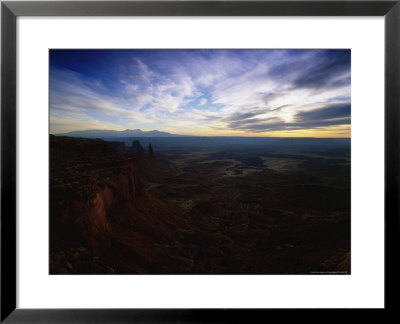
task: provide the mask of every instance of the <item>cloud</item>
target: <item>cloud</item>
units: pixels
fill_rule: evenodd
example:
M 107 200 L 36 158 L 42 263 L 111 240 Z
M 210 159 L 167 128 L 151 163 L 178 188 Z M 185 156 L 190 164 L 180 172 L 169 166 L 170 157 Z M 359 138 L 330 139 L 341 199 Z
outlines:
M 207 99 L 205 98 L 201 98 L 199 101 L 199 105 L 202 106 L 206 104 L 207 103 Z
M 293 122 L 286 122 L 283 118 L 275 117 L 260 119 L 262 118 L 247 118 L 249 117 L 253 117 L 258 115 L 246 115 L 241 119 L 236 119 L 229 123 L 230 128 L 258 132 L 263 132 L 273 130 L 293 130 L 318 128 L 326 126 L 343 125 L 348 125 L 351 121 L 350 114 L 351 116 L 351 108 L 350 103 L 346 104 L 334 104 L 308 111 L 300 111 L 295 114 L 293 118 Z
M 80 124 L 85 117 L 89 125 L 119 125 L 123 128 L 134 128 L 168 130 L 176 133 L 196 131 L 196 126 L 209 130 L 218 129 L 228 132 L 241 131 L 251 133 L 273 130 L 282 130 L 318 127 L 350 123 L 350 51 L 346 50 L 168 50 L 96 51 L 87 51 L 85 55 L 93 55 L 93 60 L 86 58 L 83 63 L 73 57 L 77 51 L 68 52 L 69 64 L 52 64 L 50 74 L 50 120 L 57 118 L 57 125 L 61 124 L 64 117 L 70 126 L 74 117 Z
M 244 113 L 235 113 L 225 118 L 224 117 L 224 121 L 232 122 L 237 121 L 246 120 L 250 118 L 255 117 L 258 115 L 262 114 L 263 113 L 262 109 L 261 112 L 259 109 L 255 108 L 255 110 Z
M 313 88 L 318 89 L 330 87 L 338 87 L 350 85 L 350 50 L 321 50 L 319 51 L 299 51 L 297 56 L 289 55 L 282 63 L 275 66 L 269 72 L 270 76 L 274 77 L 283 78 L 290 83 L 293 88 Z
M 305 111 L 297 113 L 296 118 L 301 121 L 309 121 L 328 120 L 332 120 L 350 117 L 351 113 L 351 106 L 349 102 L 344 104 L 335 104 L 329 105 L 324 107 L 309 111 Z

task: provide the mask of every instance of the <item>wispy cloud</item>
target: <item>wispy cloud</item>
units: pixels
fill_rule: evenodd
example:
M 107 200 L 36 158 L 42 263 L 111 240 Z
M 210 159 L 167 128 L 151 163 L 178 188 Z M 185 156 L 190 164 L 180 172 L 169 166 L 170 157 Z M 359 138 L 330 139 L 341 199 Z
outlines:
M 256 132 L 263 132 L 273 130 L 292 130 L 316 128 L 325 126 L 344 125 L 350 124 L 350 119 L 351 109 L 349 104 L 334 104 L 308 111 L 300 111 L 295 114 L 294 115 L 291 122 L 285 121 L 285 119 L 281 117 L 257 118 L 252 118 L 258 115 L 244 114 L 230 121 L 229 126 L 234 129 L 238 129 Z
M 50 83 L 50 122 L 52 132 L 62 132 L 78 128 L 73 122 L 83 128 L 108 128 L 123 129 L 128 128 L 157 129 L 179 133 L 194 134 L 200 129 L 207 134 L 241 134 L 248 135 L 296 129 L 319 129 L 333 125 L 342 125 L 349 128 L 350 120 L 350 51 L 346 50 L 178 50 L 72 51 L 53 50 L 51 54 Z

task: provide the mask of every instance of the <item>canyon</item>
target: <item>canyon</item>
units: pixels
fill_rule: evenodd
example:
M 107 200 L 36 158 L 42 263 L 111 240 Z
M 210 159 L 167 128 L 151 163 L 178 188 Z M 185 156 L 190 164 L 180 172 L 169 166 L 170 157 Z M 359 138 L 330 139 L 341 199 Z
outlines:
M 228 147 L 183 147 L 174 143 L 177 139 L 163 139 L 167 145 L 156 145 L 149 155 L 147 141 L 129 140 L 131 145 L 115 140 L 92 139 L 50 135 L 50 274 L 301 274 L 324 273 L 350 274 L 350 169 L 347 150 L 338 152 L 338 147 L 332 148 L 329 152 L 297 153 L 286 151 L 266 151 L 263 143 L 261 149 L 242 145 L 239 150 Z M 157 139 L 149 139 L 157 144 Z

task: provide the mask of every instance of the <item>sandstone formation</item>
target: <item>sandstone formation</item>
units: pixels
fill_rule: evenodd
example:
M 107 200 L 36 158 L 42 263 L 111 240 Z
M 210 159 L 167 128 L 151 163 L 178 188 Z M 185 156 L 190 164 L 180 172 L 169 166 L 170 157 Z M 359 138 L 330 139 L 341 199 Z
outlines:
M 142 156 L 144 153 L 144 149 L 141 144 L 140 141 L 136 140 L 135 139 L 132 143 L 131 148 L 131 152 L 137 154 L 135 155 Z
M 50 136 L 50 273 L 146 273 L 153 272 L 154 264 L 163 264 L 164 269 L 156 270 L 167 273 L 187 271 L 192 263 L 184 257 L 185 253 L 184 249 L 177 240 L 178 233 L 189 228 L 184 215 L 179 207 L 170 205 L 146 193 L 137 171 L 137 158 L 133 155 L 123 154 L 115 150 L 115 146 L 101 140 L 90 140 L 86 139 Z
M 54 136 L 50 136 L 50 274 L 286 274 L 333 273 L 350 274 L 350 215 L 346 210 L 346 197 L 340 188 L 346 185 L 336 181 L 334 170 L 341 172 L 341 167 L 330 169 L 327 165 L 314 160 L 303 162 L 303 171 L 287 175 L 270 169 L 244 176 L 231 173 L 232 161 L 217 155 L 226 153 L 204 152 L 185 154 L 168 153 L 169 158 L 160 150 L 155 158 L 150 144 L 148 154 L 144 154 L 140 142 L 135 140 L 126 152 L 121 150 L 121 145 L 100 140 Z M 332 184 L 316 183 L 316 171 L 325 174 Z M 257 168 L 262 160 L 245 158 L 244 162 Z M 311 177 L 303 172 L 312 170 Z

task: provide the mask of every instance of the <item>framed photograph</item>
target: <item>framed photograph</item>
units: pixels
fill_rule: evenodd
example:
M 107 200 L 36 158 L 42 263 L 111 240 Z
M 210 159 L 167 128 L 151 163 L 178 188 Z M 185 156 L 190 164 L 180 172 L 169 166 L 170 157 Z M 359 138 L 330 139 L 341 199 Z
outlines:
M 259 316 L 272 309 L 394 309 L 393 293 L 399 284 L 393 263 L 399 241 L 398 195 L 400 11 L 399 1 L 109 1 L 55 1 L 39 2 L 3 1 L 1 7 L 2 44 L 1 49 L 1 150 L 2 154 L 1 243 L 1 320 L 8 322 L 233 322 Z

